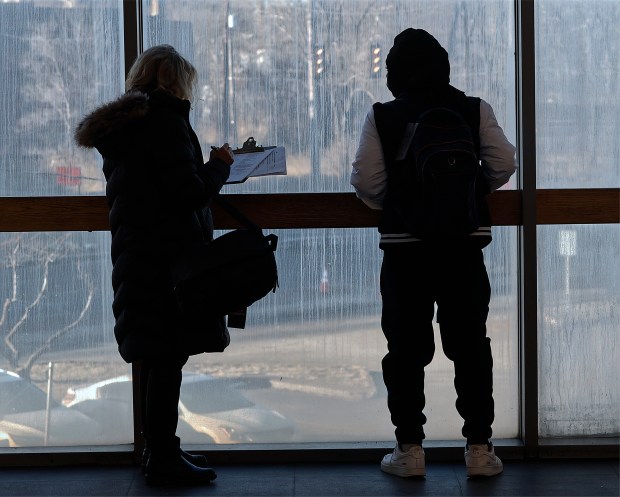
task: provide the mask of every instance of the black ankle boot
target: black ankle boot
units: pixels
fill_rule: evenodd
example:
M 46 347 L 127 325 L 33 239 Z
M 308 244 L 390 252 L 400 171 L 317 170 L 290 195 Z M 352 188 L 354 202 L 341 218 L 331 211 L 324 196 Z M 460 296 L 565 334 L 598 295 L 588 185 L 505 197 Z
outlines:
M 152 449 L 145 467 L 145 478 L 147 485 L 166 485 L 171 486 L 208 484 L 217 478 L 215 471 L 211 468 L 195 466 L 186 460 L 182 455 L 182 451 L 178 448 L 164 451 Z
M 194 455 L 187 452 L 181 449 L 179 449 L 181 452 L 181 456 L 188 462 L 200 468 L 208 468 L 209 464 L 207 458 L 203 455 Z M 144 449 L 142 454 L 141 465 L 141 470 L 144 475 L 146 469 L 146 465 L 151 453 L 150 447 L 147 444 Z

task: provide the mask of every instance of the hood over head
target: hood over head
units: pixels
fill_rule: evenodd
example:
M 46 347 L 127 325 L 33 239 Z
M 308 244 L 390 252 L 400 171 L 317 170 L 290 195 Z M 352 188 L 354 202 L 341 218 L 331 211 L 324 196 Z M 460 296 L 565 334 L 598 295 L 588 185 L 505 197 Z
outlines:
M 450 67 L 448 53 L 433 36 L 423 29 L 408 28 L 395 37 L 393 46 L 390 50 L 386 59 L 387 77 L 387 87 L 396 98 L 404 91 L 417 91 L 447 86 L 450 81 Z

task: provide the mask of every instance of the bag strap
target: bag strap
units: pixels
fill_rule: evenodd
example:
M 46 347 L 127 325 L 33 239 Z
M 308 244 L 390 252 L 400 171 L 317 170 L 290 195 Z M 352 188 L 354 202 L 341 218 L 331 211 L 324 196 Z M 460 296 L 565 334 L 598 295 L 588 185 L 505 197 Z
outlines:
M 228 213 L 232 217 L 249 230 L 257 232 L 262 234 L 262 229 L 252 221 L 249 219 L 230 203 L 218 192 L 214 197 L 214 201 Z

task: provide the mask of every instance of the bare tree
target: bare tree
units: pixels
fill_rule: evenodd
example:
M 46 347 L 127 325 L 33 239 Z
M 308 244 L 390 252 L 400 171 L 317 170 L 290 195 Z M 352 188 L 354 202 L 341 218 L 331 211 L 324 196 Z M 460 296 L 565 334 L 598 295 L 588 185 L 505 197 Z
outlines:
M 0 273 L 2 277 L 0 319 L 0 353 L 8 362 L 10 369 L 29 379 L 31 368 L 42 355 L 49 351 L 59 339 L 73 330 L 83 321 L 93 302 L 95 291 L 95 283 L 87 262 L 76 244 L 71 233 L 53 234 L 31 234 L 25 233 L 13 236 L 0 243 Z M 66 293 L 57 291 L 64 288 Z
M 22 104 L 21 111 L 16 123 L 16 131 L 27 145 L 24 154 L 35 169 L 28 178 L 30 185 L 38 191 L 69 187 L 68 193 L 102 192 L 103 180 L 99 162 L 76 146 L 73 141 L 73 130 L 85 111 L 103 102 L 114 85 L 106 84 L 107 80 L 99 81 L 93 79 L 93 75 L 99 74 L 115 62 L 109 33 L 115 33 L 105 28 L 114 20 L 106 18 L 105 1 L 98 4 L 98 8 L 51 8 L 41 9 L 30 21 L 27 17 L 22 27 L 26 48 L 20 58 L 21 84 L 18 89 Z

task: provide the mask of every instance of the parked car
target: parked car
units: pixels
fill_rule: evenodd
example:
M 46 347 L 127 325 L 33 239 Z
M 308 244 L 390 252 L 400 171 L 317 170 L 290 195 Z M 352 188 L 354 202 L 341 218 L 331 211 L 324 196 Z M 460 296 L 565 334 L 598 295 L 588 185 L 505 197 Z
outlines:
M 199 373 L 184 372 L 179 405 L 179 426 L 177 433 L 185 442 L 196 443 L 233 444 L 238 443 L 271 443 L 291 441 L 295 430 L 293 423 L 278 412 L 257 405 L 243 395 L 234 379 L 219 378 Z M 81 411 L 104 424 L 109 424 L 111 429 L 132 433 L 132 387 L 130 375 L 123 375 L 85 386 L 69 388 L 64 402 L 67 407 Z
M 11 441 L 10 437 L 7 433 L 3 432 L 0 432 L 0 448 L 4 448 L 12 446 L 11 445 Z
M 95 445 L 104 442 L 109 443 L 108 436 L 99 423 L 82 412 L 67 407 L 52 399 L 49 403 L 49 410 L 47 403 L 47 394 L 35 385 L 14 373 L 0 369 L 0 446 L 22 446 L 29 447 L 50 445 L 49 446 Z

